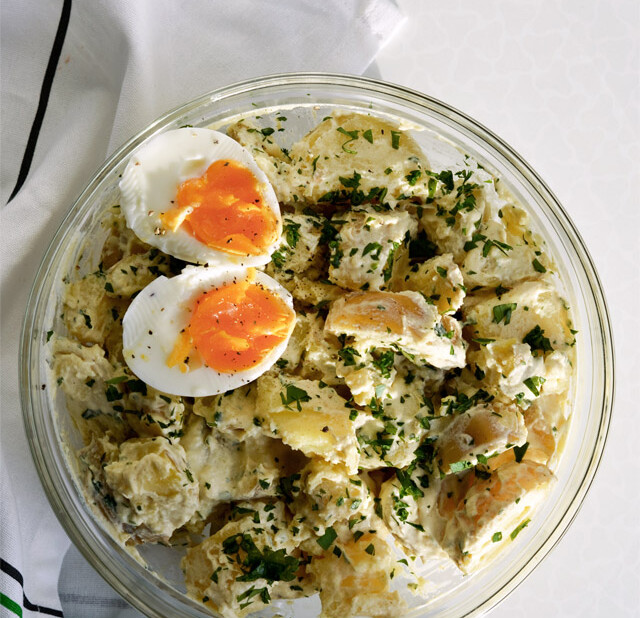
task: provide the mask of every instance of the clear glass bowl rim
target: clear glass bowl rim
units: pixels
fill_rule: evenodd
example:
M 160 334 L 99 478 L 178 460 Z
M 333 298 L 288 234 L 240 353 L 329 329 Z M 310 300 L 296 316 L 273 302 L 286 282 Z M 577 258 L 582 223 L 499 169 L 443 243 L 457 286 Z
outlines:
M 344 74 L 317 72 L 298 72 L 272 75 L 250 79 L 211 91 L 162 115 L 113 153 L 99 169 L 69 210 L 52 239 L 43 257 L 32 286 L 22 327 L 19 364 L 20 372 L 20 395 L 25 428 L 33 460 L 49 502 L 65 531 L 87 560 L 120 595 L 149 616 L 163 616 L 153 602 L 152 595 L 137 595 L 119 579 L 114 558 L 92 548 L 85 537 L 86 525 L 75 520 L 68 511 L 68 503 L 60 496 L 65 490 L 59 470 L 51 466 L 53 455 L 43 435 L 44 427 L 36 413 L 38 405 L 34 398 L 38 388 L 31 377 L 31 366 L 41 344 L 36 319 L 43 283 L 46 279 L 55 255 L 72 222 L 81 210 L 89 207 L 88 201 L 113 167 L 127 156 L 143 141 L 170 123 L 203 105 L 246 93 L 286 87 L 351 87 L 424 110 L 470 133 L 510 164 L 523 181 L 550 206 L 557 222 L 570 242 L 591 285 L 590 291 L 597 313 L 595 317 L 602 342 L 602 410 L 596 440 L 591 458 L 572 500 L 553 531 L 529 558 L 525 565 L 488 598 L 480 600 L 477 606 L 464 616 L 482 614 L 498 604 L 524 580 L 562 538 L 578 512 L 600 464 L 609 429 L 614 399 L 614 355 L 612 329 L 602 285 L 585 243 L 562 205 L 546 184 L 523 158 L 497 135 L 470 117 L 447 104 L 425 94 L 397 85 L 370 78 Z M 208 616 L 195 604 L 190 604 L 196 615 Z M 168 586 L 159 583 L 160 587 L 176 597 Z

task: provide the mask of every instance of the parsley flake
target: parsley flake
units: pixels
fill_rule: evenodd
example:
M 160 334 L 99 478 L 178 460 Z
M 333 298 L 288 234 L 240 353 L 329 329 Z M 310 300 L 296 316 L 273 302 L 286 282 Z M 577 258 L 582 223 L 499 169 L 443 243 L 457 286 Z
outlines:
M 333 543 L 337 537 L 337 532 L 331 527 L 327 527 L 324 534 L 316 539 L 316 542 L 321 546 L 323 550 L 327 550 Z
M 289 405 L 295 402 L 298 411 L 302 411 L 301 403 L 307 402 L 311 400 L 311 398 L 306 391 L 292 384 L 288 384 L 286 387 L 286 394 L 280 393 L 282 403 L 286 408 L 291 409 Z
M 532 261 L 532 264 L 534 268 L 537 272 L 544 273 L 548 270 L 539 262 L 537 258 Z
M 343 127 L 339 127 L 335 130 L 344 135 L 349 138 L 349 139 L 342 144 L 341 147 L 343 151 L 349 154 L 357 154 L 357 151 L 352 150 L 346 147 L 347 145 L 359 138 L 359 130 L 347 131 Z
M 536 397 L 540 395 L 540 388 L 546 380 L 545 378 L 538 376 L 532 376 L 523 381 L 523 382 L 527 387 Z
M 526 519 L 521 523 L 511 532 L 510 536 L 511 540 L 514 540 L 521 531 L 529 524 L 531 520 L 530 519 Z
M 508 303 L 506 304 L 497 305 L 493 307 L 493 322 L 498 324 L 504 320 L 504 324 L 506 325 L 510 324 L 512 313 L 517 308 L 517 303 Z

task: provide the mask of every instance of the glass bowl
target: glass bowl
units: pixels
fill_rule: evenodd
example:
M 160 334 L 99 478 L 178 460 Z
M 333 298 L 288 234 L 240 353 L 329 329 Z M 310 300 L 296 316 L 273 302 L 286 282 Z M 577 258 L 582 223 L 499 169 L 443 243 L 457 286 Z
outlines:
M 470 118 L 443 103 L 409 89 L 355 76 L 312 73 L 276 75 L 248 81 L 213 91 L 164 115 L 125 144 L 101 167 L 69 211 L 46 251 L 31 291 L 23 327 L 20 364 L 21 391 L 24 420 L 31 451 L 46 494 L 64 529 L 88 561 L 121 596 L 148 616 L 194 617 L 210 615 L 181 592 L 181 575 L 176 561 L 167 560 L 167 548 L 151 547 L 144 551 L 145 567 L 108 535 L 107 526 L 88 506 L 76 478 L 76 461 L 72 454 L 79 441 L 67 414 L 56 414 L 64 405 L 47 386 L 49 378 L 46 341 L 48 331 L 56 328 L 57 310 L 64 278 L 73 275 L 77 262 L 86 271 L 97 265 L 101 215 L 119 199 L 118 180 L 133 150 L 153 135 L 185 125 L 222 127 L 244 115 L 268 115 L 286 109 L 300 137 L 333 109 L 347 109 L 399 118 L 415 129 L 414 136 L 425 149 L 433 167 L 467 153 L 500 179 L 530 214 L 533 228 L 545 239 L 548 251 L 555 261 L 578 333 L 573 416 L 562 456 L 555 471 L 559 482 L 522 534 L 488 567 L 467 577 L 449 575 L 427 604 L 414 599 L 409 616 L 460 617 L 480 614 L 495 606 L 521 582 L 558 542 L 577 513 L 593 479 L 603 451 L 610 420 L 614 387 L 612 338 L 609 319 L 600 281 L 581 237 L 558 200 L 530 166 L 505 142 Z M 276 606 L 282 616 L 310 616 L 318 614 L 319 602 L 304 599 L 294 604 L 283 602 Z M 435 581 L 443 574 L 433 571 L 426 574 Z

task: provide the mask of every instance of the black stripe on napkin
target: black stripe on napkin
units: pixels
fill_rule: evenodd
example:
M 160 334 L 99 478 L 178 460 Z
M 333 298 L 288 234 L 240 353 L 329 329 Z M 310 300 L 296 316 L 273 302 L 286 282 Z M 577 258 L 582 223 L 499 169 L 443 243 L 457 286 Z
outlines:
M 70 18 L 72 0 L 64 0 L 60 19 L 41 88 L 38 105 L 21 164 L 16 184 L 7 203 L 12 200 L 24 184 L 30 169 L 39 135 L 46 110 L 57 66 L 61 53 Z
M 56 617 L 63 618 L 63 612 L 59 610 L 37 605 L 30 602 L 25 595 L 23 590 L 23 607 L 29 610 Z M 22 574 L 14 567 L 4 560 L 0 558 L 0 570 L 18 582 L 22 588 L 24 588 L 24 582 Z

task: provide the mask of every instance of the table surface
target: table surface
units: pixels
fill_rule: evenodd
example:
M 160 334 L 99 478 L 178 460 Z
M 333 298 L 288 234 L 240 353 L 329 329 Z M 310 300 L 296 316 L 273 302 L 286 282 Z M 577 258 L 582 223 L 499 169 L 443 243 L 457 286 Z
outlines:
M 640 157 L 640 63 L 639 59 L 640 5 L 636 0 L 507 1 L 502 0 L 432 2 L 397 0 L 408 20 L 375 59 L 382 79 L 418 90 L 460 109 L 502 137 L 536 169 L 560 199 L 583 236 L 602 279 L 612 318 L 616 353 L 616 396 L 610 433 L 600 469 L 579 514 L 561 542 L 516 591 L 490 613 L 491 618 L 547 616 L 614 617 L 640 615 L 640 534 L 636 519 L 640 506 L 640 485 L 635 474 L 638 439 L 638 412 L 633 407 L 632 381 L 638 379 L 638 334 L 633 307 L 638 306 L 640 283 L 638 253 Z

